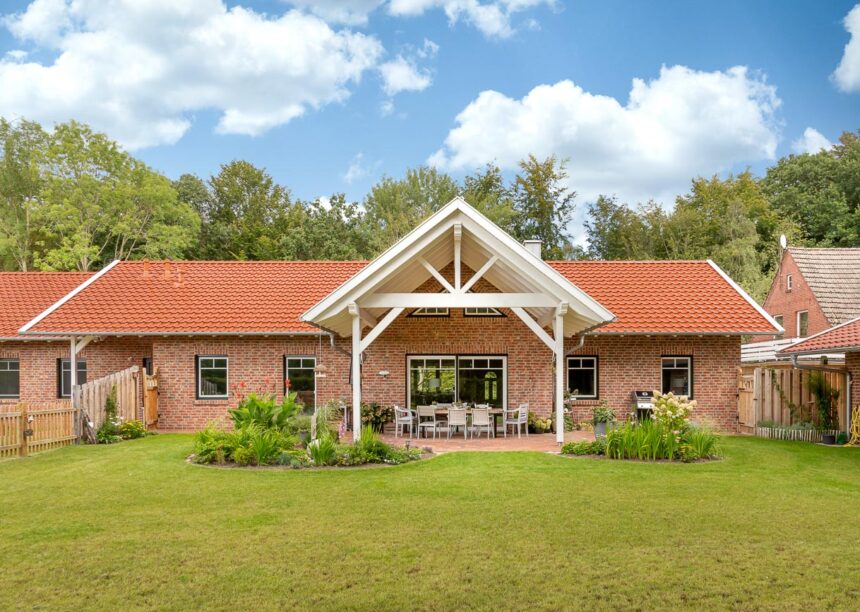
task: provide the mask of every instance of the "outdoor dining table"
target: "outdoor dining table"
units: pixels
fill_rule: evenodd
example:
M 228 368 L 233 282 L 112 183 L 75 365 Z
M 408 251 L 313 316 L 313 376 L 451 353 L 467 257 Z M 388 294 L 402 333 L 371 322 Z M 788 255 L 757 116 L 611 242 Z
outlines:
M 489 407 L 489 414 L 493 420 L 494 428 L 494 433 L 498 432 L 498 424 L 503 420 L 504 410 L 501 408 L 497 408 Z M 437 416 L 442 415 L 447 417 L 449 409 L 449 407 L 445 407 L 435 406 Z M 471 415 L 474 408 L 472 407 L 466 407 L 466 411 L 467 415 Z

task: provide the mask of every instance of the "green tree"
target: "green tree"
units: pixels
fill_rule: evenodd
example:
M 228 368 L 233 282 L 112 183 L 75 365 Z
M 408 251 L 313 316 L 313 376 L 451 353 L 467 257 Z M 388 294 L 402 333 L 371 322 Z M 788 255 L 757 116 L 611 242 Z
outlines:
M 42 237 L 39 211 L 43 205 L 41 194 L 44 182 L 43 173 L 48 141 L 48 136 L 38 123 L 27 121 L 11 123 L 0 117 L 0 197 L 0 269 L 16 269 L 28 272 L 33 266 L 34 254 Z
M 114 141 L 82 124 L 73 121 L 55 126 L 46 155 L 46 172 L 41 193 L 44 203 L 39 212 L 47 235 L 44 248 L 35 259 L 38 266 L 44 269 L 87 271 L 114 258 L 123 259 L 138 257 L 180 257 L 195 239 L 199 223 L 198 217 L 191 207 L 178 202 L 176 192 L 169 181 L 120 149 Z
M 222 260 L 226 259 L 253 260 L 278 259 L 280 239 L 289 231 L 291 210 L 290 195 L 286 188 L 276 183 L 268 172 L 245 161 L 234 161 L 222 166 L 218 174 L 211 177 L 209 181 L 210 198 L 204 198 L 202 192 L 196 194 L 201 197 L 195 201 L 201 206 L 202 221 L 200 255 L 204 259 Z M 190 178 L 185 184 L 192 186 Z M 196 193 L 199 187 L 192 187 Z
M 588 205 L 588 212 L 584 223 L 588 245 L 587 255 L 593 259 L 616 260 L 643 259 L 659 258 L 656 235 L 659 235 L 665 222 L 665 215 L 661 209 L 652 203 L 647 207 L 642 207 L 637 211 L 624 204 L 618 202 L 616 198 L 600 195 L 596 201 Z
M 286 259 L 309 260 L 354 260 L 371 258 L 375 255 L 370 227 L 364 220 L 361 211 L 356 203 L 347 202 L 343 194 L 335 194 L 325 204 L 319 199 L 309 203 L 297 203 L 293 212 L 293 224 L 295 228 L 282 238 L 281 249 L 281 256 Z
M 471 175 L 466 176 L 463 183 L 463 198 L 501 228 L 510 233 L 516 231 L 518 214 L 514 208 L 514 204 L 510 188 L 506 186 L 500 168 L 494 164 L 488 164 L 483 170 Z
M 567 174 L 565 168 L 566 162 L 552 155 L 541 162 L 533 154 L 519 163 L 520 171 L 515 178 L 511 191 L 513 205 L 518 217 L 514 234 L 520 239 L 539 239 L 543 241 L 542 256 L 547 259 L 560 259 L 570 252 L 572 242 L 567 228 L 573 216 L 575 192 L 569 189 L 566 184 Z
M 390 177 L 385 177 L 371 188 L 371 193 L 364 199 L 365 220 L 373 230 L 374 251 L 380 252 L 404 236 L 422 221 L 458 195 L 459 185 L 448 175 L 428 167 L 420 167 L 415 169 L 408 169 L 404 178 L 397 180 Z

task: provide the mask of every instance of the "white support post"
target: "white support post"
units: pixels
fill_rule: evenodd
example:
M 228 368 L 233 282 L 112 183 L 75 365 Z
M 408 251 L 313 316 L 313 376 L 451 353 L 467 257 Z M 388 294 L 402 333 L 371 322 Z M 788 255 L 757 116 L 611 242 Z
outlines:
M 458 293 L 461 289 L 461 250 L 462 226 L 459 222 L 454 225 L 454 271 L 455 279 L 454 288 Z
M 352 352 L 351 356 L 352 374 L 353 430 L 353 438 L 355 442 L 359 441 L 361 433 L 361 339 L 362 321 L 360 315 L 359 309 L 356 304 L 352 303 L 348 307 L 350 315 L 352 316 Z
M 77 361 L 78 347 L 77 338 L 73 336 L 70 342 L 70 390 L 72 398 L 74 398 L 74 388 L 77 383 Z
M 555 315 L 554 327 L 555 351 L 555 363 L 556 385 L 555 397 L 556 403 L 556 436 L 558 444 L 563 444 L 564 440 L 564 398 L 565 376 L 564 333 L 564 317 L 569 306 L 565 303 L 561 303 L 556 310 Z

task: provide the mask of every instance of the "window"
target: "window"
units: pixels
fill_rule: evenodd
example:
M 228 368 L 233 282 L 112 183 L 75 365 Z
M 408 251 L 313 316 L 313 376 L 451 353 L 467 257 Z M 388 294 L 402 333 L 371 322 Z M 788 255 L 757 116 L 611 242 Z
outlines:
M 505 392 L 505 359 L 501 357 L 491 357 L 478 356 L 474 357 L 458 357 L 457 397 L 459 401 L 467 403 L 486 404 L 496 408 L 504 406 Z
M 60 359 L 58 362 L 58 397 L 62 398 L 71 397 L 71 359 Z M 87 368 L 85 360 L 77 360 L 76 384 L 81 385 L 86 383 L 87 375 Z
M 15 398 L 19 397 L 20 391 L 20 380 L 19 361 L 16 359 L 0 359 L 0 397 Z
M 793 287 L 793 278 L 792 274 L 787 274 L 786 277 L 786 291 L 792 291 Z
M 315 375 L 316 359 L 313 357 L 291 357 L 285 356 L 285 371 L 284 392 L 287 393 L 287 379 L 289 382 L 289 391 L 298 393 L 298 400 L 308 409 L 313 409 L 315 405 Z
M 145 372 L 148 376 L 153 376 L 153 362 L 151 357 L 144 357 L 142 360 L 143 368 Z
M 228 358 L 225 356 L 197 356 L 197 395 L 199 399 L 220 398 L 224 398 L 228 397 Z
M 426 405 L 434 403 L 452 403 L 456 396 L 456 357 L 414 357 L 409 359 L 409 397 L 411 406 Z
M 664 356 L 662 359 L 662 393 L 672 392 L 676 395 L 683 395 L 692 398 L 693 393 L 692 382 L 692 357 L 686 356 Z
M 584 357 L 569 357 L 567 361 L 567 389 L 574 396 L 578 398 L 597 398 L 598 394 L 598 372 L 597 357 L 594 356 Z
M 464 316 L 469 317 L 503 317 L 505 315 L 497 309 L 492 307 L 472 307 L 468 308 L 464 308 Z
M 783 316 L 784 315 L 774 315 L 774 320 L 782 327 L 784 327 Z
M 449 317 L 449 309 L 441 307 L 424 307 L 415 310 L 411 314 L 411 316 L 422 317 Z
M 797 311 L 797 337 L 806 337 L 808 334 L 808 311 Z

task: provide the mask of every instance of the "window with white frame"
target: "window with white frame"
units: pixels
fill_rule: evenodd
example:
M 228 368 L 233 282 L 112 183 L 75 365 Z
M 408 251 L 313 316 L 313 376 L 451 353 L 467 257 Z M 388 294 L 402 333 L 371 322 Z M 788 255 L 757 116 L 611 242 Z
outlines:
M 197 397 L 201 399 L 222 398 L 228 397 L 228 357 L 221 355 L 206 355 L 197 357 Z
M 0 398 L 15 398 L 19 397 L 20 391 L 20 382 L 19 359 L 0 359 Z
M 469 307 L 464 309 L 464 316 L 469 317 L 501 317 L 505 315 L 497 309 L 492 307 Z
M 792 291 L 793 287 L 793 275 L 791 274 L 787 274 L 786 277 L 786 290 L 788 291 Z
M 570 394 L 577 398 L 593 399 L 598 397 L 598 358 L 595 356 L 577 356 L 567 358 L 567 388 Z
M 63 398 L 71 397 L 71 359 L 60 359 L 58 362 L 57 374 L 58 386 L 58 397 Z M 85 360 L 77 360 L 76 385 L 82 385 L 86 383 L 87 377 L 87 368 Z
M 797 324 L 796 328 L 798 337 L 806 337 L 808 334 L 808 311 L 797 311 Z
M 773 317 L 777 324 L 778 324 L 782 327 L 784 327 L 784 319 L 783 315 L 774 315 L 774 317 Z
M 315 403 L 315 373 L 316 361 L 315 357 L 299 357 L 285 356 L 285 393 L 287 390 L 297 393 L 297 399 L 304 405 L 306 409 L 313 410 Z
M 692 380 L 692 357 L 688 356 L 664 356 L 661 358 L 662 364 L 662 393 L 672 393 L 676 395 L 682 395 L 692 398 L 693 393 Z
M 420 317 L 445 317 L 449 316 L 449 309 L 442 307 L 425 307 L 414 310 L 411 314 L 411 316 Z

